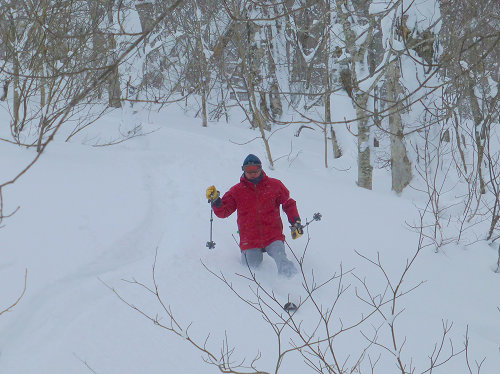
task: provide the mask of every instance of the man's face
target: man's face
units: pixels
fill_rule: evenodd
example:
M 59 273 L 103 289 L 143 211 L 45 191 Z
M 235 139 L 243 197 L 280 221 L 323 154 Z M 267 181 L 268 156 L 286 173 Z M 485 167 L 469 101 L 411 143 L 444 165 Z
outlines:
M 262 169 L 260 165 L 248 165 L 244 167 L 244 173 L 246 178 L 249 179 L 253 179 L 257 178 L 261 175 L 262 171 Z

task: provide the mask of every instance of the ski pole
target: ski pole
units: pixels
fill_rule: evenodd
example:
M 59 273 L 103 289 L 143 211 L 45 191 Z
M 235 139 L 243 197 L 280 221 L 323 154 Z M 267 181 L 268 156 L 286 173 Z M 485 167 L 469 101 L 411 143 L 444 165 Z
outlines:
M 306 228 L 309 224 L 315 221 L 320 221 L 322 217 L 323 216 L 319 213 L 315 213 L 314 215 L 313 213 L 313 219 L 310 221 L 309 222 L 306 218 L 306 224 L 304 225 L 302 225 L 302 229 Z M 292 229 L 294 228 L 294 225 L 293 225 L 289 227 Z
M 320 221 L 322 217 L 322 216 L 319 212 L 314 214 L 313 215 L 313 219 L 311 221 L 307 221 L 307 218 L 306 220 L 306 224 L 302 227 L 304 228 L 306 227 L 311 223 L 315 221 Z
M 210 242 L 209 240 L 206 244 L 206 247 L 208 247 L 208 249 L 214 249 L 216 243 L 212 240 L 213 224 L 213 207 L 211 206 L 210 224 Z M 210 203 L 211 203 L 210 199 L 209 202 Z

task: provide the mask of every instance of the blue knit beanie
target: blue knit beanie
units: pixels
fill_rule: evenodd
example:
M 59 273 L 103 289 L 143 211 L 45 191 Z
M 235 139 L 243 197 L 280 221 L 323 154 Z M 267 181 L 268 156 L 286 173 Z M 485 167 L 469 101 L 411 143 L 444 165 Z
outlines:
M 249 154 L 245 159 L 243 162 L 243 166 L 250 165 L 261 165 L 261 162 L 259 158 L 253 154 Z

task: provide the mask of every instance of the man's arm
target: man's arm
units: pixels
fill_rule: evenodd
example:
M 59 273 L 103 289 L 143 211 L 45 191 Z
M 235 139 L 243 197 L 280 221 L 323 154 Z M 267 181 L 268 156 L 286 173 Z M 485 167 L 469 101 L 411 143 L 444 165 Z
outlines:
M 295 199 L 290 198 L 290 194 L 288 189 L 284 186 L 282 182 L 279 182 L 280 186 L 280 191 L 278 203 L 282 205 L 283 210 L 287 216 L 289 222 L 293 225 L 296 220 L 300 218 L 297 207 Z
M 216 216 L 220 218 L 225 218 L 231 215 L 236 209 L 236 202 L 232 193 L 231 190 L 224 194 L 222 198 L 218 197 L 212 204 L 213 210 Z
M 293 224 L 297 219 L 300 220 L 300 218 L 296 204 L 296 200 L 290 198 L 284 202 L 282 206 L 283 206 L 283 210 L 286 214 L 289 222 Z

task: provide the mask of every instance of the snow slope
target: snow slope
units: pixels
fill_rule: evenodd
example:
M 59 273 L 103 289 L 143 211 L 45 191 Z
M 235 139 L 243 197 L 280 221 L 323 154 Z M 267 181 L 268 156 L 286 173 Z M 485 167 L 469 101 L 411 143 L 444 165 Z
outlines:
M 227 333 L 230 345 L 235 347 L 234 360 L 251 359 L 260 352 L 263 357 L 255 364 L 260 370 L 273 372 L 276 361 L 276 337 L 260 315 L 235 296 L 228 287 L 204 268 L 225 276 L 243 296 L 251 297 L 250 282 L 236 274 L 249 274 L 239 261 L 235 214 L 225 220 L 215 219 L 213 230 L 216 248 L 210 252 L 204 244 L 209 240 L 210 209 L 204 196 L 206 187 L 213 184 L 223 193 L 239 180 L 241 162 L 249 152 L 265 160 L 265 151 L 257 133 L 235 120 L 230 124 L 212 122 L 208 128 L 178 111 L 130 114 L 124 108 L 124 113 L 114 112 L 72 143 L 54 142 L 33 169 L 4 192 L 6 212 L 22 207 L 0 230 L 0 311 L 13 302 L 22 290 L 25 269 L 29 270 L 26 294 L 13 311 L 0 316 L 0 373 L 47 374 L 79 373 L 120 374 L 219 372 L 217 368 L 204 363 L 199 352 L 183 339 L 158 327 L 122 302 L 110 288 L 143 311 L 167 320 L 158 302 L 133 280 L 152 286 L 152 267 L 157 252 L 156 276 L 165 305 L 170 306 L 183 327 L 192 323 L 188 335 L 202 344 L 210 333 L 207 347 L 217 354 Z M 282 128 L 271 139 L 271 150 L 276 161 L 274 171 L 265 165 L 266 173 L 283 181 L 297 202 L 303 220 L 310 219 L 315 212 L 322 212 L 323 220 L 311 224 L 304 267 L 309 278 L 312 269 L 317 280 L 325 279 L 341 269 L 350 271 L 343 281 L 351 287 L 336 307 L 333 321 L 354 322 L 367 307 L 355 297 L 355 289 L 362 293 L 362 279 L 380 294 L 386 287 L 379 270 L 355 252 L 376 260 L 378 254 L 391 281 L 397 280 L 418 247 L 418 233 L 408 229 L 407 223 L 419 222 L 413 200 L 390 193 L 390 175 L 376 170 L 374 192 L 355 187 L 354 139 L 342 138 L 346 157 L 329 161 L 330 167 L 324 168 L 322 138 L 318 131 L 304 130 L 299 137 L 293 137 L 294 128 Z M 470 339 L 469 356 L 472 367 L 483 360 L 482 374 L 497 374 L 500 369 L 500 274 L 494 273 L 498 253 L 482 241 L 468 247 L 447 246 L 437 254 L 429 247 L 421 251 L 402 286 L 407 290 L 425 280 L 421 286 L 401 299 L 398 310 L 405 309 L 397 319 L 398 342 L 407 340 L 401 353 L 385 350 L 376 370 L 386 373 L 398 373 L 393 355 L 414 364 L 419 372 L 424 371 L 435 343 L 440 341 L 442 324 L 454 321 L 450 336 L 457 350 L 463 346 L 467 325 Z M 335 341 L 339 356 L 346 359 L 368 344 L 360 332 L 379 330 L 380 340 L 389 343 L 387 325 L 392 319 L 378 316 Z M 255 273 L 264 286 L 274 290 L 280 299 L 304 297 L 299 278 L 289 280 L 278 278 L 273 261 L 266 256 L 263 266 Z M 144 131 L 156 132 L 112 147 L 92 147 L 81 142 L 107 132 L 106 126 L 131 126 L 141 122 Z M 33 157 L 33 152 L 0 142 L 0 179 L 3 183 Z M 282 365 L 282 373 L 314 373 L 297 354 L 286 357 Z M 305 304 L 296 316 L 307 327 L 315 325 L 318 316 L 311 304 Z M 462 355 L 435 372 L 469 373 Z M 320 302 L 329 306 L 337 293 L 336 283 L 318 293 Z M 298 255 L 305 249 L 307 235 L 293 242 L 286 231 L 288 244 Z

